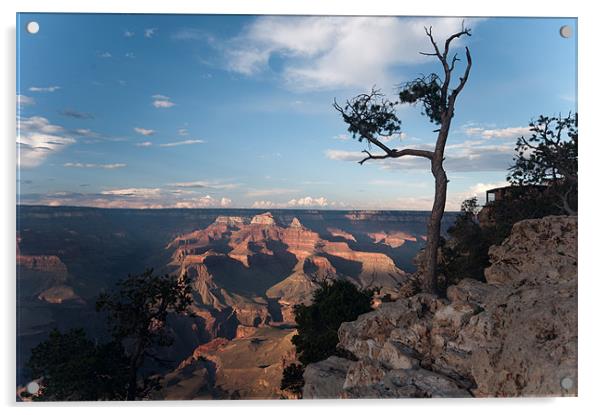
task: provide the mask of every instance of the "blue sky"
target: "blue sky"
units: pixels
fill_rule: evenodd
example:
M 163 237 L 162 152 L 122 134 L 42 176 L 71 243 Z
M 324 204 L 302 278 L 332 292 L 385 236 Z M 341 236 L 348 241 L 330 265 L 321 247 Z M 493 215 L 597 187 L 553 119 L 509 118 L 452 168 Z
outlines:
M 20 203 L 112 207 L 219 207 L 377 209 L 430 209 L 434 187 L 427 161 L 414 158 L 358 163 L 364 145 L 350 138 L 339 115 L 332 107 L 333 99 L 344 100 L 375 86 L 394 99 L 397 84 L 440 69 L 436 60 L 417 53 L 430 50 L 423 28 L 430 25 L 439 41 L 461 27 L 462 18 L 383 18 L 244 16 L 47 14 L 21 14 L 18 18 L 18 188 Z M 446 168 L 449 178 L 448 209 L 457 210 L 462 199 L 504 183 L 517 135 L 526 134 L 529 121 L 540 114 L 565 114 L 576 109 L 576 36 L 566 39 L 559 36 L 559 26 L 570 25 L 576 34 L 576 19 L 465 19 L 473 34 L 457 44 L 457 51 L 468 45 L 474 59 L 469 81 L 458 100 L 447 148 Z M 427 148 L 435 142 L 434 128 L 416 107 L 399 107 L 403 134 L 387 144 L 393 147 Z M 37 20 L 41 30 L 33 36 L 25 31 L 26 22 Z

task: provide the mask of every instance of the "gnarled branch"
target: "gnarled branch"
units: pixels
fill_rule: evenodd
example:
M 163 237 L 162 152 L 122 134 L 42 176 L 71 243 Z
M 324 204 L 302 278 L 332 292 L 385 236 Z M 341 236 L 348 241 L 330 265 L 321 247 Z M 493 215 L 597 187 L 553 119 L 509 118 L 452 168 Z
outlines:
M 361 151 L 368 155 L 358 163 L 361 165 L 368 160 L 375 159 L 398 158 L 405 156 L 412 156 L 426 158 L 430 160 L 434 157 L 434 153 L 428 150 L 412 149 L 404 149 L 400 150 L 391 150 L 391 152 L 387 154 L 379 155 L 374 155 L 366 150 Z

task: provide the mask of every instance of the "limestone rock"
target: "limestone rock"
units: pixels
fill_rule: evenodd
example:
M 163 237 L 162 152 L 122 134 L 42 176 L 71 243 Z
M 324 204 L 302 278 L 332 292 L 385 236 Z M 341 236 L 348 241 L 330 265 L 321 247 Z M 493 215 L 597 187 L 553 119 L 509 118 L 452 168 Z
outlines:
M 273 216 L 270 212 L 265 212 L 267 213 L 260 214 L 253 217 L 251 221 L 251 224 L 265 225 L 268 226 L 274 225 L 276 224 L 275 220 Z
M 303 226 L 299 220 L 299 219 L 295 217 L 291 222 L 289 226 L 291 228 L 303 228 Z
M 490 248 L 492 266 L 486 270 L 487 283 L 466 279 L 447 290 L 448 299 L 440 299 L 428 294 L 420 294 L 381 305 L 380 309 L 361 315 L 356 321 L 343 323 L 339 329 L 339 347 L 352 353 L 358 361 L 333 358 L 308 366 L 304 391 L 315 397 L 371 398 L 498 396 L 577 396 L 577 217 L 547 217 L 542 219 L 522 221 L 514 225 L 511 235 L 501 245 Z
M 348 370 L 353 362 L 349 360 L 334 356 L 332 356 L 323 361 L 307 365 L 304 372 L 304 376 L 305 384 L 303 390 L 303 399 L 330 399 L 343 397 L 342 393 Z

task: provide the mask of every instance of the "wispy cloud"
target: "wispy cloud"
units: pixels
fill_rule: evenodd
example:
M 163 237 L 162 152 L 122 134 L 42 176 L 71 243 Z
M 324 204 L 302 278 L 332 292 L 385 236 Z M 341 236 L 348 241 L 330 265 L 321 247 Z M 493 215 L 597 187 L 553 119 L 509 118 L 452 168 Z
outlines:
M 34 98 L 27 96 L 19 94 L 17 94 L 16 99 L 18 108 L 19 107 L 21 107 L 35 105 L 36 102 Z
M 174 205 L 175 208 L 197 208 L 224 207 L 228 207 L 232 204 L 232 200 L 228 198 L 224 197 L 220 199 L 216 199 L 209 195 L 200 198 L 189 200 L 177 202 Z
M 54 92 L 60 89 L 62 88 L 60 86 L 56 86 L 40 87 L 33 86 L 29 88 L 30 93 L 31 92 Z
M 94 117 L 92 114 L 71 109 L 65 109 L 61 111 L 60 110 L 59 114 L 67 117 L 78 119 L 93 119 Z
M 128 165 L 124 163 L 111 163 L 103 164 L 91 163 L 71 162 L 63 163 L 63 167 L 72 168 L 79 168 L 102 169 L 107 169 L 109 170 L 123 168 Z
M 275 202 L 268 200 L 258 200 L 254 202 L 251 207 L 261 209 L 284 208 L 324 208 L 336 205 L 330 202 L 324 197 L 318 197 L 316 198 L 309 196 L 296 199 L 292 199 L 287 202 Z
M 160 147 L 172 147 L 186 145 L 200 144 L 205 143 L 205 141 L 200 139 L 189 139 L 191 140 L 186 140 L 174 142 L 166 143 L 159 144 Z
M 135 58 L 135 54 L 132 52 L 128 52 L 123 55 L 127 58 L 131 59 Z
M 122 34 L 127 38 L 130 38 L 134 36 L 135 36 L 135 32 L 127 30 Z
M 110 52 L 104 51 L 106 52 L 100 52 L 98 55 L 99 58 L 108 59 L 108 58 L 112 58 L 112 54 Z
M 26 167 L 34 167 L 39 165 L 50 155 L 63 149 L 69 145 L 75 143 L 73 136 L 63 127 L 59 125 L 51 124 L 47 118 L 36 116 L 30 117 L 22 117 L 17 120 L 18 126 L 17 144 L 18 148 L 18 157 L 17 162 L 19 166 Z
M 135 146 L 140 147 L 149 147 L 153 145 L 153 143 L 149 141 L 145 141 L 143 142 L 135 143 Z
M 135 127 L 134 130 L 135 132 L 144 136 L 151 136 L 155 134 L 155 130 L 143 128 L 141 127 Z
M 146 28 L 144 31 L 144 36 L 147 38 L 151 38 L 155 36 L 158 30 L 157 28 Z
M 133 196 L 146 198 L 158 196 L 161 192 L 161 188 L 124 188 L 122 189 L 117 189 L 102 191 L 101 194 L 105 195 L 128 196 Z
M 198 188 L 220 190 L 228 190 L 237 188 L 241 185 L 237 183 L 224 183 L 215 181 L 199 180 L 198 181 L 178 182 L 169 184 L 169 186 L 180 188 Z
M 170 97 L 164 95 L 158 94 L 156 94 L 152 96 L 153 100 L 152 105 L 156 108 L 169 108 L 174 106 L 176 104 L 171 101 Z
M 471 126 L 463 129 L 466 134 L 470 136 L 478 136 L 486 139 L 497 138 L 503 138 L 501 139 L 510 138 L 515 139 L 521 136 L 530 134 L 530 127 L 526 126 L 514 127 L 510 127 L 493 129 L 480 127 Z

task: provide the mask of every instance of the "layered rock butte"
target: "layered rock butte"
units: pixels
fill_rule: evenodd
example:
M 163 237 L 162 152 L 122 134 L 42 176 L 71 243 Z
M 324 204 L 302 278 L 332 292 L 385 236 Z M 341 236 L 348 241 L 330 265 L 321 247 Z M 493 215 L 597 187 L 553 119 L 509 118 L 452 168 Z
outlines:
M 66 301 L 74 301 L 83 302 L 83 300 L 77 295 L 69 284 L 69 274 L 66 265 L 62 262 L 60 258 L 54 255 L 25 255 L 21 253 L 19 245 L 21 241 L 19 235 L 17 235 L 16 252 L 16 259 L 17 271 L 20 275 L 20 280 L 19 289 L 23 289 L 25 285 L 32 286 L 34 291 L 27 294 L 32 294 L 42 301 L 53 304 L 60 304 Z
M 296 359 L 290 339 L 294 333 L 293 305 L 311 302 L 312 294 L 322 280 L 345 279 L 362 288 L 379 288 L 378 296 L 388 295 L 394 298 L 408 278 L 405 272 L 397 267 L 391 258 L 381 253 L 355 251 L 345 242 L 335 242 L 322 239 L 318 233 L 306 228 L 296 217 L 287 225 L 278 224 L 270 212 L 250 218 L 221 216 L 206 228 L 176 237 L 166 248 L 173 249 L 171 266 L 176 267 L 180 276 L 186 274 L 192 281 L 194 289 L 193 311 L 200 317 L 191 329 L 197 331 L 202 330 L 212 341 L 197 348 L 190 358 L 184 360 L 177 369 L 166 377 L 167 387 L 163 398 L 170 399 L 182 396 L 211 397 L 278 398 L 281 394 L 279 387 L 283 367 Z M 349 242 L 354 236 L 335 229 L 332 233 L 344 236 Z M 241 355 L 258 355 L 242 364 Z M 237 362 L 231 362 L 231 356 L 236 356 Z M 197 377 L 188 374 L 197 373 Z
M 335 357 L 306 366 L 303 398 L 356 398 L 538 396 L 577 396 L 577 217 L 548 217 L 541 219 L 520 221 L 514 225 L 511 235 L 499 246 L 492 246 L 489 252 L 492 265 L 485 271 L 486 283 L 468 279 L 448 288 L 446 300 L 426 293 L 384 304 L 375 311 L 361 315 L 356 321 L 343 323 L 338 332 L 339 346 L 356 357 L 352 360 Z

